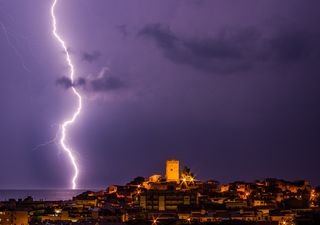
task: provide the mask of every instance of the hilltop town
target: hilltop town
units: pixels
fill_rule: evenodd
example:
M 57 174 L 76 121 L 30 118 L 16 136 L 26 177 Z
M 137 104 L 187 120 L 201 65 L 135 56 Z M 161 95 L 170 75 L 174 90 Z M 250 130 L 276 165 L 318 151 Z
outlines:
M 158 174 L 152 175 L 147 179 L 143 177 L 137 177 L 125 185 L 113 185 L 102 191 L 97 192 L 87 191 L 67 201 L 34 201 L 31 196 L 24 199 L 11 199 L 0 203 L 0 224 L 6 225 L 31 224 L 150 224 L 154 225 L 169 224 L 254 224 L 267 225 L 320 224 L 320 202 L 319 187 L 313 187 L 306 181 L 291 182 L 274 178 L 270 178 L 249 183 L 239 181 L 222 185 L 217 180 L 199 181 L 188 167 L 180 168 L 179 160 L 167 160 L 165 176 Z

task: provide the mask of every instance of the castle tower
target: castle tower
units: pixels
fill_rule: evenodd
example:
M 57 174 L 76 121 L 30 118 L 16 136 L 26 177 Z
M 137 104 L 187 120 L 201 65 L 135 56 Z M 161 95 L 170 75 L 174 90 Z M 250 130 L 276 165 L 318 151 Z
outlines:
M 166 163 L 166 181 L 169 182 L 178 182 L 180 177 L 179 174 L 180 169 L 179 168 L 179 160 L 167 160 Z

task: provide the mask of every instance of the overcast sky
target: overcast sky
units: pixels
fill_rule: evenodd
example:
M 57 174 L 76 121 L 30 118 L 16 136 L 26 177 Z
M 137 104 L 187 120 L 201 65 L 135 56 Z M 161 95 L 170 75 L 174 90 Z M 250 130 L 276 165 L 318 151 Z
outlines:
M 74 63 L 77 77 L 75 85 L 84 97 L 83 110 L 76 122 L 68 131 L 68 143 L 74 150 L 80 169 L 79 188 L 101 188 L 111 184 L 124 184 L 137 175 L 147 176 L 165 172 L 165 160 L 175 158 L 192 169 L 199 179 L 216 179 L 223 183 L 238 180 L 251 181 L 268 177 L 277 177 L 291 180 L 306 179 L 319 186 L 320 114 L 320 54 L 319 1 L 291 0 L 192 0 L 188 1 L 176 0 L 140 1 L 118 0 L 59 0 L 56 11 L 59 32 L 65 40 Z M 0 188 L 69 188 L 73 170 L 66 155 L 59 146 L 59 124 L 75 110 L 77 102 L 70 88 L 71 84 L 68 78 L 68 69 L 61 47 L 52 36 L 51 29 L 52 23 L 50 15 L 51 0 L 0 0 L 0 114 Z M 57 141 L 43 146 L 38 145 L 49 141 L 57 136 Z

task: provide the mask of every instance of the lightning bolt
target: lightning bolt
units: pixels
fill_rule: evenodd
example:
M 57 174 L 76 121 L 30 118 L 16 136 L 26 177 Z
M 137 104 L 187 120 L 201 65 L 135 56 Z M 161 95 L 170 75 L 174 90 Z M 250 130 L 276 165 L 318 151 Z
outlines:
M 64 121 L 61 126 L 61 135 L 60 144 L 65 152 L 66 152 L 74 169 L 74 174 L 72 178 L 72 189 L 76 189 L 77 187 L 77 183 L 76 183 L 79 173 L 79 171 L 76 159 L 73 154 L 73 150 L 66 144 L 67 128 L 69 125 L 73 124 L 80 113 L 82 108 L 82 98 L 81 96 L 74 86 L 71 87 L 71 88 L 78 101 L 78 106 L 76 110 L 73 114 L 72 117 Z M 70 70 L 70 72 L 69 77 L 72 83 L 74 82 L 74 73 L 75 75 L 74 66 L 71 60 L 70 55 L 66 46 L 65 42 L 59 34 L 58 35 L 57 28 L 57 21 L 55 15 L 55 8 L 58 1 L 59 0 L 54 0 L 52 6 L 51 5 L 52 28 L 52 32 L 54 36 L 60 44 L 63 49 L 66 56 L 66 61 Z

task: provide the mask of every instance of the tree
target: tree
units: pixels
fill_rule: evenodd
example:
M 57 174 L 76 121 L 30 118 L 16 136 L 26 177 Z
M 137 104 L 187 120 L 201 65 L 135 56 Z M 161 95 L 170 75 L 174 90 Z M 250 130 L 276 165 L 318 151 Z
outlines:
M 181 172 L 182 177 L 194 177 L 194 175 L 191 171 L 189 167 L 185 166 L 184 166 Z
M 142 185 L 143 183 L 143 181 L 144 183 L 146 179 L 145 178 L 141 176 L 138 176 L 134 178 L 135 179 L 128 184 L 135 185 Z

